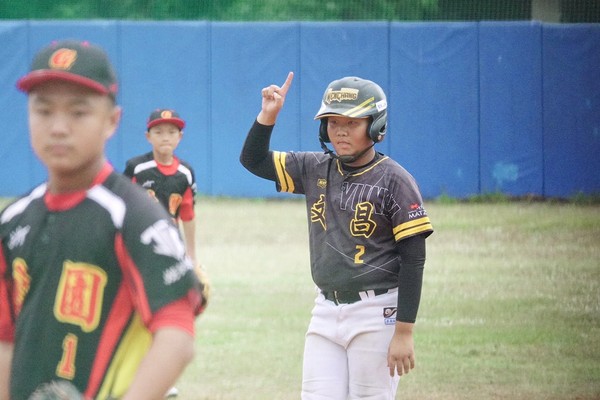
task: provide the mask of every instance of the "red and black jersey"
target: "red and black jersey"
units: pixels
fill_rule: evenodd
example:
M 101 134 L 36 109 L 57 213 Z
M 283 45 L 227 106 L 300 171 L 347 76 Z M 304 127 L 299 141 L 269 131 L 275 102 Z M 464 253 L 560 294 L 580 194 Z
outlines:
M 193 269 L 178 230 L 169 215 L 138 186 L 133 184 L 107 164 L 92 187 L 85 191 L 63 195 L 50 195 L 44 184 L 7 206 L 0 215 L 0 340 L 14 343 L 11 376 L 11 399 L 24 400 L 42 383 L 58 379 L 70 380 L 88 398 L 119 398 L 125 393 L 142 358 L 151 344 L 151 328 L 156 312 L 184 301 L 193 314 L 200 298 Z
M 143 155 L 135 157 L 127 161 L 124 174 L 138 184 L 147 190 L 149 194 L 160 202 L 169 212 L 174 219 L 179 218 L 184 221 L 188 221 L 194 218 L 194 206 L 196 192 L 197 188 L 193 169 L 188 163 L 175 157 L 171 165 L 164 165 L 157 162 L 154 158 L 152 151 Z

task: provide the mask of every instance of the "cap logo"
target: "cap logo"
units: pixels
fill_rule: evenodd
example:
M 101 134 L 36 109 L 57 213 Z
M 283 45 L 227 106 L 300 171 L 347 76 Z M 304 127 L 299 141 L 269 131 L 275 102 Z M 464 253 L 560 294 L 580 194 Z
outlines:
M 325 103 L 329 104 L 335 101 L 339 102 L 356 100 L 358 97 L 359 90 L 351 88 L 341 88 L 340 90 L 336 90 L 330 89 L 327 92 L 325 96 Z
M 172 118 L 172 112 L 168 110 L 165 110 L 160 113 L 161 118 L 166 119 Z
M 54 69 L 69 70 L 77 59 L 77 51 L 72 49 L 66 48 L 61 48 L 54 52 L 51 56 L 49 60 L 49 64 L 50 68 Z

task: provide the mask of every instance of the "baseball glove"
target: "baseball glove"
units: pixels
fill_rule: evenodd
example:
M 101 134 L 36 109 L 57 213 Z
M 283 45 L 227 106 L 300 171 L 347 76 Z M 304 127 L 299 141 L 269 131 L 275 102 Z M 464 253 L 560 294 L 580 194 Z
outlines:
M 84 398 L 78 390 L 71 382 L 64 380 L 57 380 L 41 384 L 30 396 L 27 400 L 84 400 Z
M 203 313 L 210 301 L 211 295 L 211 283 L 209 278 L 204 267 L 200 264 L 195 266 L 194 271 L 197 277 L 199 282 L 199 286 L 202 299 L 202 304 L 198 313 L 198 314 Z

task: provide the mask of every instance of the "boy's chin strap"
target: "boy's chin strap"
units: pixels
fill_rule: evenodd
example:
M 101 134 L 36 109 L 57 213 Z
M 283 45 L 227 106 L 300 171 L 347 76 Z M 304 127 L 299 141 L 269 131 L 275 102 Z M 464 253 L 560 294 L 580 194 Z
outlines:
M 364 155 L 368 151 L 375 145 L 375 141 L 369 146 L 355 155 L 348 155 L 340 156 L 336 154 L 326 146 L 325 142 L 321 138 L 320 141 L 321 147 L 326 154 L 335 159 L 337 159 L 344 164 L 349 164 L 354 162 Z

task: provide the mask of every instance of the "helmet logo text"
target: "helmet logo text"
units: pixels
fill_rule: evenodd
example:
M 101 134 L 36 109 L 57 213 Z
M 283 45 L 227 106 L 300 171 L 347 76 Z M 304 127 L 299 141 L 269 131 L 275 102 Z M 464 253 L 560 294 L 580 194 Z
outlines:
M 330 89 L 326 93 L 324 101 L 329 104 L 335 101 L 339 102 L 346 101 L 352 101 L 357 99 L 359 91 L 358 89 L 348 88 L 341 88 L 340 90 L 336 90 Z

